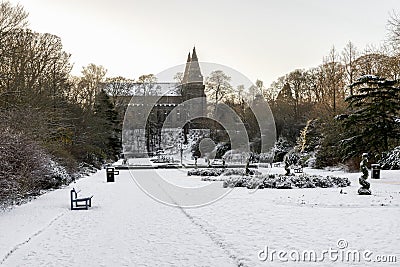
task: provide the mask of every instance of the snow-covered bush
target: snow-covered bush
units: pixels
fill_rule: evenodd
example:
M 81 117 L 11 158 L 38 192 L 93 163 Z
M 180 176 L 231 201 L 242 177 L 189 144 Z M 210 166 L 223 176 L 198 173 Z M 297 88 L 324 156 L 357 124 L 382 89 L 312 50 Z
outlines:
M 228 163 L 238 163 L 243 164 L 247 162 L 247 161 L 250 157 L 250 152 L 245 152 L 237 150 L 230 150 L 226 152 L 222 158 Z
M 400 146 L 397 147 L 387 153 L 379 162 L 379 165 L 380 163 L 382 169 L 400 170 Z
M 245 169 L 235 169 L 215 168 L 208 168 L 206 169 L 193 169 L 188 171 L 187 175 L 190 176 L 218 176 L 222 175 L 227 176 L 246 176 L 246 172 Z M 251 169 L 251 175 L 261 175 L 261 172 Z
M 285 163 L 287 162 L 289 166 L 292 165 L 299 165 L 300 163 L 300 153 L 299 153 L 294 149 L 293 149 L 287 153 L 284 157 L 284 161 Z
M 307 174 L 288 176 L 280 174 L 270 174 L 266 175 L 246 176 L 224 176 L 212 178 L 202 178 L 203 181 L 223 181 L 223 187 L 227 188 L 228 187 L 245 187 L 250 189 L 254 189 L 256 188 L 260 189 L 267 188 L 284 189 L 301 188 L 314 188 L 319 187 L 323 188 L 336 187 L 345 187 L 350 185 L 349 179 L 345 177 L 341 177 L 327 176 L 325 177 L 317 175 L 309 175 Z
M 229 143 L 220 143 L 218 144 L 217 145 L 217 149 L 215 158 L 219 159 L 223 158 L 223 157 L 227 151 L 231 150 L 231 144 Z
M 70 181 L 70 177 L 64 168 L 50 158 L 50 156 L 37 144 L 21 133 L 15 132 L 8 128 L 0 128 L 0 140 L 2 140 L 0 146 L 0 203 L 8 205 L 11 204 L 19 203 L 21 199 L 31 196 L 39 195 L 41 190 L 46 189 L 55 188 Z
M 292 176 L 290 180 L 293 185 L 298 188 L 313 188 L 318 187 L 315 183 L 313 177 L 311 176 L 305 175 L 301 175 L 299 176 Z
M 83 162 L 81 163 L 80 163 L 78 168 L 79 170 L 80 175 L 85 176 L 85 175 L 89 175 L 97 172 L 98 168 L 97 168 L 93 165 Z
M 260 176 L 230 176 L 223 179 L 223 186 L 224 188 L 231 187 L 229 188 L 238 187 L 245 187 L 251 189 L 255 189 L 259 187 L 262 182 L 262 180 L 258 177 Z
M 263 153 L 259 154 L 259 162 L 262 163 L 272 163 L 274 159 L 274 155 L 275 155 L 273 150 L 270 150 L 270 151 Z
M 218 168 L 220 169 L 197 169 L 189 170 L 187 174 L 189 176 L 193 176 L 191 175 L 198 176 L 218 176 L 222 174 L 222 173 L 226 170 Z
M 286 139 L 282 137 L 280 137 L 275 143 L 273 150 L 274 152 L 274 162 L 279 162 L 283 161 L 284 155 L 288 153 L 293 147 L 293 145 Z
M 222 174 L 225 176 L 241 175 L 240 176 L 246 175 L 246 170 L 244 169 L 228 169 Z M 252 174 L 253 175 L 259 175 L 262 173 L 256 170 L 252 170 L 251 168 Z
M 299 160 L 304 164 L 302 165 L 308 167 L 312 168 L 315 168 L 316 166 L 316 157 L 314 152 L 310 152 L 312 153 L 306 153 L 301 155 L 301 159 Z
M 47 166 L 47 170 L 48 168 L 49 175 L 47 176 L 48 180 L 47 188 L 42 188 L 44 189 L 53 188 L 57 188 L 64 184 L 70 183 L 72 179 L 70 175 L 65 168 L 58 163 L 53 160 L 49 160 L 49 164 Z

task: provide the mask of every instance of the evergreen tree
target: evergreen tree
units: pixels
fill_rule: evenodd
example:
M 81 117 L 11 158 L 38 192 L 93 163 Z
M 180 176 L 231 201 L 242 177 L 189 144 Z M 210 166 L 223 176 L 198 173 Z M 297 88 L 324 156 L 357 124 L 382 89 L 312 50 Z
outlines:
M 318 119 L 314 119 L 312 120 L 308 120 L 306 126 L 300 131 L 300 135 L 297 141 L 297 146 L 298 150 L 302 153 L 313 152 L 320 145 L 320 141 L 322 137 L 321 132 L 321 123 Z
M 321 139 L 317 142 L 321 144 L 316 150 L 316 158 L 315 167 L 322 168 L 328 166 L 334 166 L 341 162 L 342 155 L 341 151 L 339 147 L 341 140 L 345 139 L 349 136 L 344 129 L 343 123 L 339 121 L 332 118 L 327 118 L 321 122 L 321 130 L 320 128 Z
M 118 118 L 118 114 L 115 109 L 111 101 L 109 96 L 103 91 L 105 90 L 100 90 L 96 96 L 94 108 L 94 112 L 95 118 L 93 122 L 97 130 L 95 131 L 97 135 L 95 139 L 96 144 L 102 151 L 103 157 L 109 158 L 116 159 L 121 151 L 121 144 L 120 135 L 121 131 L 119 125 Z
M 398 80 L 388 80 L 378 77 L 370 75 L 365 75 L 350 86 L 356 94 L 349 96 L 346 100 L 349 106 L 350 114 L 345 116 L 338 116 L 343 119 L 343 124 L 350 137 L 340 141 L 343 148 L 343 158 L 347 159 L 359 156 L 364 152 L 368 152 L 373 156 L 379 156 L 382 152 L 387 151 L 399 141 L 400 129 L 399 117 L 400 113 L 400 90 Z

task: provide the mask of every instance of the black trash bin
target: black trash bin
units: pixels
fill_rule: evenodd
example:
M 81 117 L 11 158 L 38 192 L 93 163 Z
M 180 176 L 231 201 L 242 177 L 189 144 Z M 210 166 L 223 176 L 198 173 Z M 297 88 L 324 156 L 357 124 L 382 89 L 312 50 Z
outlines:
M 374 179 L 380 179 L 380 165 L 378 164 L 371 164 L 371 178 Z
M 119 171 L 115 171 L 113 167 L 107 167 L 106 172 L 107 182 L 115 182 L 115 175 L 118 175 L 119 173 Z

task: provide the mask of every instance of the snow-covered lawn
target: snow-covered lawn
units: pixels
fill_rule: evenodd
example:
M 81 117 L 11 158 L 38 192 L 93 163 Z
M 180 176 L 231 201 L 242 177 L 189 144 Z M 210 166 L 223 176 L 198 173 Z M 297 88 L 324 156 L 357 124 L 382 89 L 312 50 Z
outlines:
M 265 255 L 261 250 L 294 251 L 314 250 L 320 259 L 322 251 L 332 248 L 342 252 L 347 250 L 372 251 L 371 257 L 393 255 L 397 256 L 397 263 L 357 262 L 335 261 L 335 266 L 398 266 L 400 259 L 400 171 L 381 171 L 381 180 L 370 180 L 373 196 L 357 196 L 359 173 L 330 172 L 305 168 L 305 172 L 312 174 L 346 176 L 352 181 L 352 185 L 343 189 L 342 195 L 339 188 L 327 188 L 281 190 L 275 189 L 251 190 L 244 188 L 236 188 L 224 198 L 212 204 L 199 208 L 185 209 L 166 206 L 149 197 L 137 187 L 128 170 L 121 170 L 114 183 L 106 183 L 105 170 L 80 180 L 66 188 L 50 192 L 26 204 L 0 214 L 0 262 L 5 266 L 272 266 L 309 266 L 310 262 L 293 262 L 286 254 L 287 263 L 279 260 L 276 253 L 265 261 L 258 260 Z M 199 177 L 186 176 L 187 169 L 167 169 L 162 171 L 168 182 L 187 187 L 206 185 Z M 93 207 L 86 211 L 70 211 L 69 206 L 69 191 L 73 187 L 80 191 L 80 196 L 93 195 Z M 333 265 L 327 254 L 325 260 L 311 265 L 326 266 Z M 135 175 L 145 177 L 153 170 L 134 170 Z M 261 169 L 273 173 L 284 173 L 283 168 Z M 336 243 L 341 239 L 348 247 L 339 250 Z

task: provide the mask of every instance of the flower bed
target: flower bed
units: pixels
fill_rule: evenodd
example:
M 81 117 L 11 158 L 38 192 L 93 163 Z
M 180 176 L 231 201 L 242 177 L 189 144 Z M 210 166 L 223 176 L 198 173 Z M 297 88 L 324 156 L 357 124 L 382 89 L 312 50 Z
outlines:
M 220 168 L 216 169 L 197 169 L 189 170 L 187 174 L 189 176 L 193 176 L 191 175 L 198 176 L 220 176 L 225 170 Z
M 230 176 L 237 175 L 242 176 L 246 175 L 246 170 L 244 169 L 228 169 L 222 174 L 225 176 Z M 250 169 L 250 175 L 261 175 L 261 172 L 258 171 L 253 169 Z
M 203 181 L 223 181 L 223 187 L 245 187 L 251 189 L 275 188 L 278 189 L 307 188 L 314 188 L 318 187 L 322 188 L 339 187 L 345 187 L 350 185 L 349 179 L 345 177 L 341 177 L 327 176 L 325 177 L 317 175 L 310 175 L 304 174 L 297 176 L 287 176 L 280 174 L 271 174 L 267 175 L 243 176 L 222 176 L 214 178 L 202 178 Z
M 189 176 L 218 176 L 222 175 L 227 176 L 232 176 L 236 175 L 238 176 L 242 176 L 246 175 L 246 173 L 245 169 L 235 169 L 215 168 L 208 168 L 206 169 L 197 169 L 189 170 L 187 174 Z M 251 169 L 249 175 L 261 175 L 261 172 Z

